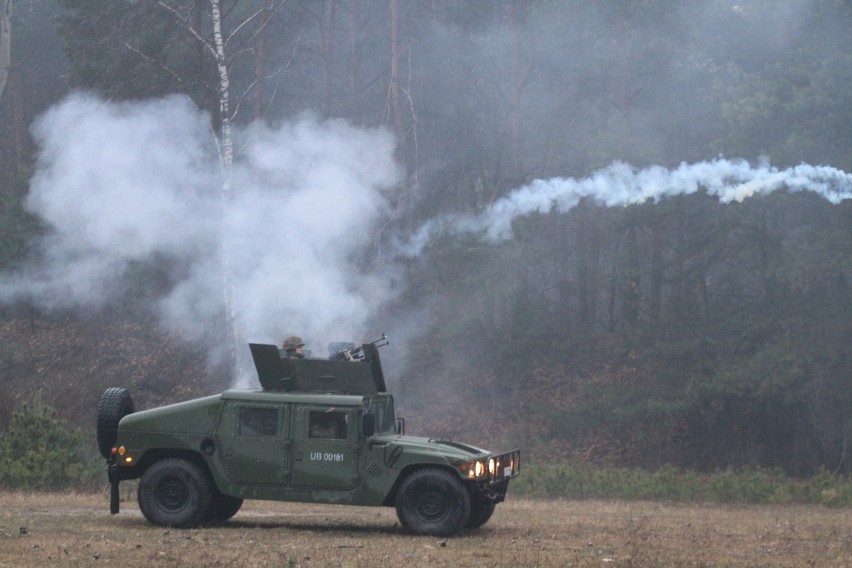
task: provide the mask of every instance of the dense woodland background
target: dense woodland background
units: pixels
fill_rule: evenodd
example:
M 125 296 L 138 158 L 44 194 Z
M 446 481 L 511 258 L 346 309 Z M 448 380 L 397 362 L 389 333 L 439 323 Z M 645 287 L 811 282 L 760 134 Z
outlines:
M 533 179 L 585 176 L 616 161 L 669 168 L 722 156 L 788 167 L 810 162 L 852 171 L 852 3 L 844 0 L 558 0 L 443 1 L 435 0 L 4 0 L 8 63 L 0 58 L 0 270 L 25 267 L 39 237 L 51 229 L 23 206 L 39 150 L 30 131 L 33 120 L 76 88 L 93 91 L 112 101 L 133 101 L 183 92 L 211 116 L 211 137 L 230 124 L 279 123 L 305 112 L 393 132 L 402 181 L 362 263 L 382 265 L 394 239 L 405 239 L 426 221 L 447 213 L 476 213 Z M 372 328 L 389 333 L 392 345 L 383 351 L 396 397 L 410 433 L 446 435 L 487 446 L 520 446 L 532 461 L 575 459 L 596 463 L 656 468 L 666 464 L 703 471 L 749 467 L 778 467 L 793 475 L 852 471 L 852 202 L 831 203 L 815 193 L 781 191 L 727 204 L 704 192 L 624 207 L 605 207 L 588 198 L 570 211 L 517 217 L 510 240 L 486 244 L 472 237 L 441 237 L 401 267 L 402 292 L 372 315 Z M 105 386 L 130 386 L 138 408 L 214 392 L 229 384 L 228 365 L 210 366 L 198 346 L 157 326 L 146 304 L 170 285 L 159 258 L 134 267 L 127 293 L 97 310 L 47 310 L 33 301 L 8 303 L 0 308 L 0 429 L 7 426 L 11 410 L 37 390 L 72 423 L 93 430 L 95 405 Z M 214 56 L 213 7 L 220 8 L 226 48 L 218 61 Z M 221 114 L 221 68 L 229 70 L 230 107 Z

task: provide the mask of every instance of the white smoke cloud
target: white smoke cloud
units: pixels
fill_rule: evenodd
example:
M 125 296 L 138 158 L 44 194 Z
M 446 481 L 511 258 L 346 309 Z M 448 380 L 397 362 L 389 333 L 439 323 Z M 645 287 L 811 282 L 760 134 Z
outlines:
M 205 200 L 204 192 L 215 186 L 215 170 L 205 167 L 207 160 L 197 140 L 208 138 L 206 120 L 184 99 L 172 98 L 133 105 L 115 105 L 77 94 L 44 115 L 34 127 L 34 135 L 42 150 L 25 206 L 43 219 L 51 231 L 42 243 L 43 263 L 28 267 L 26 275 L 3 282 L 2 297 L 28 296 L 47 308 L 98 306 L 104 299 L 105 293 L 130 262 L 146 259 L 158 252 L 173 255 L 202 245 L 215 217 L 215 205 Z
M 385 130 L 356 128 L 342 121 L 318 121 L 309 115 L 276 128 L 258 125 L 238 136 L 242 143 L 234 169 L 231 200 L 223 212 L 221 171 L 208 120 L 187 98 L 175 96 L 149 102 L 111 103 L 87 94 L 75 94 L 43 115 L 33 129 L 41 150 L 26 207 L 41 217 L 49 228 L 36 262 L 0 280 L 0 302 L 27 298 L 46 309 L 95 308 L 121 294 L 126 270 L 138 262 L 159 262 L 176 269 L 172 286 L 156 308 L 163 322 L 187 337 L 209 345 L 212 354 L 226 354 L 220 323 L 224 308 L 222 258 L 230 262 L 236 323 L 245 340 L 278 343 L 288 334 L 301 334 L 319 355 L 330 340 L 363 340 L 367 321 L 391 295 L 391 279 L 362 263 L 380 220 L 388 214 L 388 192 L 398 185 L 399 172 L 393 158 L 393 139 Z M 781 189 L 816 192 L 835 203 L 852 197 L 852 176 L 833 167 L 804 165 L 781 170 L 768 164 L 719 159 L 667 169 L 657 166 L 639 169 L 618 162 L 585 178 L 539 179 L 504 196 L 479 215 L 451 215 L 429 221 L 397 249 L 401 255 L 416 256 L 439 234 L 470 234 L 492 242 L 511 237 L 513 219 L 536 212 L 568 211 L 586 197 L 611 207 L 704 190 L 726 203 Z M 240 387 L 253 382 L 253 374 L 244 368 L 236 379 Z
M 46 223 L 50 233 L 40 244 L 38 261 L 0 280 L 0 300 L 29 299 L 46 309 L 95 308 L 122 292 L 117 286 L 132 263 L 164 259 L 181 270 L 175 285 L 158 306 L 163 321 L 186 336 L 204 342 L 223 335 L 210 330 L 222 318 L 224 302 L 222 258 L 230 260 L 237 324 L 247 340 L 280 343 L 285 335 L 300 334 L 321 352 L 329 340 L 363 340 L 364 326 L 375 305 L 390 294 L 381 276 L 357 262 L 374 235 L 375 224 L 387 209 L 387 192 L 397 185 L 398 171 L 393 158 L 393 138 L 384 130 L 355 128 L 342 121 L 320 122 L 309 116 L 276 128 L 257 126 L 237 137 L 243 140 L 234 168 L 232 197 L 223 213 L 221 169 L 210 131 L 210 120 L 185 97 L 175 96 L 147 102 L 113 103 L 79 92 L 48 111 L 36 124 L 33 131 L 41 150 L 26 206 Z M 212 352 L 226 353 L 223 345 L 210 345 Z
M 782 189 L 790 191 L 814 191 L 833 203 L 852 198 L 852 175 L 830 166 L 814 166 L 805 164 L 781 170 L 766 162 L 753 166 L 742 160 L 717 159 L 693 164 L 684 163 L 672 170 L 657 166 L 639 169 L 619 161 L 585 178 L 556 178 L 535 181 L 500 198 L 479 215 L 451 215 L 426 222 L 407 242 L 396 245 L 400 255 L 411 257 L 418 256 L 434 237 L 440 234 L 466 234 L 477 235 L 487 241 L 495 242 L 512 237 L 512 220 L 532 213 L 567 212 L 584 198 L 590 198 L 606 206 L 621 206 L 659 200 L 665 197 L 693 193 L 702 189 L 719 198 L 721 202 L 742 201 L 749 197 Z

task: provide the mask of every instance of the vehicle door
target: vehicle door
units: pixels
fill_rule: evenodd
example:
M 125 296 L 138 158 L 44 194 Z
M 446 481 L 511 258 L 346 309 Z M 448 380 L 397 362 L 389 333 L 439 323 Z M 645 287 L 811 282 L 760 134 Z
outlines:
M 295 408 L 295 418 L 293 426 L 293 453 L 291 485 L 296 486 L 309 486 L 313 488 L 343 489 L 354 488 L 358 478 L 358 431 L 356 420 L 357 413 L 355 408 L 338 408 L 316 405 L 300 405 Z
M 226 403 L 219 432 L 219 444 L 224 465 L 228 476 L 237 483 L 254 485 L 285 484 L 289 474 L 289 406 L 285 404 L 268 404 L 246 401 L 231 400 Z

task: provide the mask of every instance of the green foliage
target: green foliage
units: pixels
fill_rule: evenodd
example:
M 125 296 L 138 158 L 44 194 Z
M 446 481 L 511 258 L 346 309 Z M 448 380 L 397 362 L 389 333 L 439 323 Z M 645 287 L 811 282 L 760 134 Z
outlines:
M 87 450 L 93 443 L 85 438 L 79 429 L 69 430 L 65 421 L 58 418 L 56 410 L 42 403 L 40 391 L 28 402 L 23 403 L 12 415 L 10 424 L 0 443 L 0 483 L 3 487 L 21 489 L 50 490 L 66 488 L 70 486 L 91 486 L 101 473 L 94 450 Z
M 43 227 L 38 219 L 32 214 L 24 209 L 21 196 L 24 191 L 11 191 L 0 197 L 0 270 L 6 270 L 22 259 L 27 251 L 27 241 L 37 234 L 43 231 Z
M 558 463 L 560 464 L 527 465 L 518 479 L 512 482 L 512 493 L 521 496 L 542 498 L 647 500 L 685 502 L 738 503 L 749 504 L 780 504 L 805 503 L 847 507 L 852 506 L 852 477 L 833 474 L 824 469 L 809 479 L 799 480 L 786 476 L 778 469 L 754 469 L 735 471 L 731 469 L 703 475 L 667 465 L 654 472 L 627 468 L 597 468 L 581 463 Z

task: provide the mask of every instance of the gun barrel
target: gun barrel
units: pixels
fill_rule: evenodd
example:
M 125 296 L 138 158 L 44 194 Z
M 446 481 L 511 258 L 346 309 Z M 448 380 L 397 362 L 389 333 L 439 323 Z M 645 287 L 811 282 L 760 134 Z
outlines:
M 386 334 L 384 333 L 383 332 L 381 338 L 378 339 L 370 342 L 368 342 L 375 345 L 378 347 L 382 346 L 387 345 L 389 344 L 389 340 Z
M 381 338 L 356 346 L 349 344 L 350 346 L 331 353 L 328 359 L 335 360 L 361 360 L 365 357 L 364 350 L 364 346 L 369 344 L 379 347 L 389 344 L 388 336 L 383 332 Z

